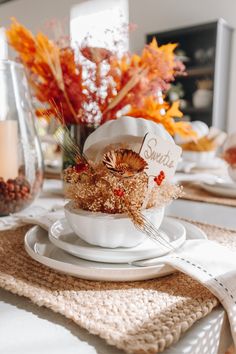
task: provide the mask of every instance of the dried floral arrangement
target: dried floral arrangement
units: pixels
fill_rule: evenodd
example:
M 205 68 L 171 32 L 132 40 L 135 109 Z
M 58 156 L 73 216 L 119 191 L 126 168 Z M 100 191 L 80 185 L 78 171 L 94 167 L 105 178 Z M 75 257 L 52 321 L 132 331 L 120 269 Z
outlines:
M 176 76 L 184 74 L 184 65 L 175 58 L 174 51 L 176 44 L 170 44 L 159 46 L 155 38 L 150 44 L 145 46 L 141 55 L 126 53 L 120 56 L 104 48 L 89 47 L 85 45 L 76 49 L 79 53 L 79 58 L 75 55 L 75 49 L 69 44 L 64 41 L 52 41 L 42 33 L 34 35 L 13 18 L 12 23 L 7 32 L 8 42 L 18 53 L 19 59 L 26 69 L 31 86 L 37 100 L 43 104 L 43 108 L 37 108 L 36 112 L 38 116 L 48 117 L 53 116 L 58 118 L 58 110 L 63 114 L 65 124 L 84 124 L 96 126 L 124 114 L 134 117 L 142 117 L 162 124 L 171 135 L 177 133 L 183 136 L 194 134 L 188 123 L 179 121 L 175 122 L 174 117 L 183 117 L 179 109 L 179 103 L 175 102 L 171 105 L 164 101 L 164 95 L 170 84 Z M 156 96 L 158 91 L 160 95 Z
M 203 136 L 200 139 L 194 138 L 191 140 L 181 144 L 181 148 L 185 151 L 204 152 L 214 151 L 223 144 L 226 138 L 227 134 L 224 132 L 214 127 L 211 127 L 208 134 Z
M 195 151 L 199 152 L 210 151 L 214 151 L 217 147 L 217 145 L 214 138 L 209 138 L 206 136 L 203 137 L 197 140 L 195 140 L 181 144 L 181 146 L 184 151 Z
M 153 182 L 153 186 L 150 190 L 150 184 L 148 183 L 150 178 L 145 171 L 148 165 L 146 161 L 137 153 L 129 149 L 119 148 L 115 150 L 109 150 L 104 153 L 102 160 L 95 164 L 87 159 L 80 151 L 78 146 L 74 145 L 68 134 L 62 133 L 61 135 L 66 136 L 67 144 L 62 145 L 69 150 L 74 157 L 75 165 L 67 168 L 64 172 L 64 179 L 66 183 L 66 195 L 68 199 L 73 200 L 75 209 L 81 209 L 93 212 L 99 212 L 113 214 L 118 214 L 125 213 L 131 218 L 136 227 L 145 232 L 150 237 L 156 240 L 159 238 L 158 231 L 146 218 L 142 213 L 143 208 L 147 209 L 155 207 L 160 208 L 166 205 L 173 199 L 177 199 L 182 193 L 182 187 L 166 182 L 164 170 L 159 172 L 158 176 L 152 176 Z M 58 140 L 60 143 L 60 135 L 57 131 Z

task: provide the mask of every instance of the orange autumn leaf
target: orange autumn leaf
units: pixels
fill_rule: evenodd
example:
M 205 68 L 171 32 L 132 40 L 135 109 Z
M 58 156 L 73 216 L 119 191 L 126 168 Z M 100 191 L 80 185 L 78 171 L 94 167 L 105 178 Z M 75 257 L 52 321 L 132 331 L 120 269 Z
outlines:
M 130 55 L 125 53 L 120 60 L 116 58 L 112 58 L 110 62 L 110 73 L 116 83 L 117 93 L 113 96 L 107 98 L 107 106 L 103 112 L 102 122 L 109 120 L 113 116 L 121 109 L 127 105 L 134 107 L 142 106 L 144 98 L 154 95 L 159 90 L 165 91 L 169 88 L 169 83 L 174 80 L 175 75 L 176 75 L 184 70 L 184 66 L 177 65 L 179 62 L 175 60 L 174 51 L 177 45 L 172 43 L 158 47 L 155 37 L 150 44 L 145 46 L 140 56 L 136 54 Z M 181 115 L 178 112 L 178 117 Z
M 148 66 L 151 75 L 159 75 L 162 79 L 167 80 L 171 80 L 175 72 L 175 58 L 174 51 L 177 45 L 170 43 L 159 47 L 155 38 L 153 38 L 152 42 L 144 47 L 141 57 L 141 61 L 143 66 Z
M 182 117 L 182 114 L 179 109 L 179 102 L 174 102 L 171 106 L 165 102 L 159 103 L 155 97 L 151 96 L 145 99 L 144 104 L 140 107 L 132 107 L 128 114 L 130 116 L 138 118 L 144 118 L 155 122 L 163 125 L 166 129 L 171 135 L 175 135 L 177 133 L 183 136 L 195 136 L 195 132 L 192 129 L 190 124 L 186 122 L 177 122 L 173 119 L 177 117 Z
M 174 101 L 170 107 L 169 108 L 167 112 L 168 116 L 173 118 L 173 117 L 177 118 L 181 118 L 183 115 L 183 114 L 179 109 L 179 101 Z

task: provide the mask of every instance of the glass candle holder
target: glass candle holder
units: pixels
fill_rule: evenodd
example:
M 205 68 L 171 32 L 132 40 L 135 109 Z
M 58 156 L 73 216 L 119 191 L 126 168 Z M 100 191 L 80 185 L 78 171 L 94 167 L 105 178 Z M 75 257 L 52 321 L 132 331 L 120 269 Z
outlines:
M 43 182 L 43 159 L 39 140 L 36 131 L 34 123 L 34 116 L 31 104 L 31 98 L 27 81 L 24 70 L 21 64 L 6 60 L 0 60 L 0 158 L 0 216 L 20 211 L 32 203 L 39 193 Z

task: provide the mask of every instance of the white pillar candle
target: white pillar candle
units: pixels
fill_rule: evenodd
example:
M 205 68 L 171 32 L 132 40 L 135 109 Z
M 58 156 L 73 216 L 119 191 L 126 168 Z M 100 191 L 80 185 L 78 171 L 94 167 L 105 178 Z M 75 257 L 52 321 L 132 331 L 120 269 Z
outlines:
M 0 60 L 4 60 L 8 58 L 8 50 L 7 39 L 5 29 L 6 28 L 0 27 Z
M 6 180 L 10 178 L 16 178 L 18 175 L 18 152 L 17 143 L 18 137 L 17 130 L 18 126 L 17 125 L 17 121 L 11 120 L 6 120 L 4 121 L 0 121 L 0 176 Z

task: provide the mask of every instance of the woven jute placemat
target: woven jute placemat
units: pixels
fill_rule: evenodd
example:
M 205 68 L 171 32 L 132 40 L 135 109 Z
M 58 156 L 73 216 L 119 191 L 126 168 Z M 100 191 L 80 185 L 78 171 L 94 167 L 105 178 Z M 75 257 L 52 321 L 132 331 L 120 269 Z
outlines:
M 185 183 L 182 183 L 184 188 L 184 193 L 182 197 L 181 198 L 183 199 L 197 201 L 223 205 L 230 206 L 236 206 L 236 198 L 230 198 L 218 196 L 216 196 L 204 190 L 199 186 L 195 184 L 191 183 Z
M 208 314 L 218 305 L 218 301 L 208 290 L 191 278 L 178 272 L 166 277 L 147 281 L 129 282 L 98 282 L 79 279 L 58 273 L 38 263 L 30 258 L 25 251 L 23 243 L 25 234 L 30 226 L 24 226 L 16 230 L 4 231 L 0 232 L 0 286 L 8 291 L 28 298 L 38 306 L 44 306 L 70 319 L 93 334 L 101 337 L 108 343 L 121 349 L 128 353 L 143 354 L 155 354 L 162 351 L 176 342 L 195 322 Z M 236 232 L 197 223 L 207 233 L 210 239 L 214 239 L 236 250 Z

